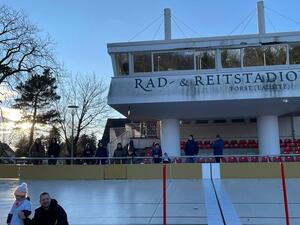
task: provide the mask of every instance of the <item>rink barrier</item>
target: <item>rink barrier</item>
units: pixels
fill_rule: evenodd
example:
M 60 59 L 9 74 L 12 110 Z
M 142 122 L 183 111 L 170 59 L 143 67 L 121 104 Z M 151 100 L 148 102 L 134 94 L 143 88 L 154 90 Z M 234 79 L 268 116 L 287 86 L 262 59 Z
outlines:
M 12 165 L 0 164 L 0 178 L 8 178 L 17 179 L 19 178 L 19 174 L 20 166 L 18 165 Z
M 104 168 L 96 165 L 88 165 L 84 166 L 76 165 L 55 165 L 57 166 L 45 165 L 38 166 L 32 165 L 20 165 L 20 179 L 104 179 Z
M 24 164 L 24 162 L 30 162 L 31 158 L 16 158 L 10 157 L 9 159 L 5 158 L 5 160 L 10 160 L 11 164 L 0 164 L 0 178 L 29 179 L 94 179 L 99 180 L 108 179 L 162 179 L 162 164 L 144 163 L 146 164 L 118 164 L 96 165 L 80 165 L 76 164 L 70 165 L 45 165 L 47 159 L 43 158 L 44 164 L 40 165 Z M 239 163 L 220 163 L 220 178 L 225 179 L 257 179 L 280 178 L 279 167 L 280 166 L 279 162 L 261 162 L 251 163 L 247 162 Z M 202 163 L 175 163 L 167 164 L 167 175 L 168 179 L 203 179 L 202 168 Z M 285 172 L 286 178 L 300 178 L 300 162 L 284 162 Z M 70 158 L 58 158 L 59 162 L 70 160 Z M 201 156 L 197 161 L 201 160 L 212 156 Z M 83 158 L 77 158 L 76 160 L 86 160 Z M 180 157 L 184 162 L 184 157 Z M 4 158 L 0 156 L 0 160 Z M 20 164 L 12 164 L 16 162 Z

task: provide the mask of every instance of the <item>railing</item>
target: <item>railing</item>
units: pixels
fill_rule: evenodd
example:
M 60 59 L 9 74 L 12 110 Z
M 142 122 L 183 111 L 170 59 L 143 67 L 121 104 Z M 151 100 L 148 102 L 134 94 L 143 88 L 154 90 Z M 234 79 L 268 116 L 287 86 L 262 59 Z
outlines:
M 44 157 L 40 158 L 34 157 L 0 157 L 0 164 L 17 164 L 52 165 L 60 164 L 63 165 L 72 163 L 81 165 L 110 164 L 140 164 L 163 163 L 163 157 L 156 158 L 151 156 L 137 156 L 135 157 L 78 157 L 74 158 L 68 157 L 60 157 L 56 158 L 50 157 Z M 186 156 L 169 157 L 170 161 L 164 161 L 164 163 L 216 163 L 219 158 L 221 163 L 243 163 L 247 162 L 251 163 L 264 162 L 300 162 L 300 154 L 283 154 L 281 155 L 208 155 Z

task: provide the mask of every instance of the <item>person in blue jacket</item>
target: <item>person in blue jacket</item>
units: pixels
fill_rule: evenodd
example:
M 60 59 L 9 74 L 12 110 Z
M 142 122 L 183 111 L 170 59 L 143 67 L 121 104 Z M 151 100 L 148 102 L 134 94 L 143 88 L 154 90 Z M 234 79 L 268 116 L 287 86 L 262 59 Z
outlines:
M 197 155 L 199 150 L 197 142 L 195 141 L 193 135 L 189 135 L 188 141 L 186 142 L 184 150 L 185 154 L 185 156 L 192 156 Z M 194 163 L 195 159 L 194 157 L 187 157 L 186 159 L 186 163 Z
M 160 163 L 162 159 L 162 150 L 159 144 L 160 143 L 156 143 L 153 148 L 152 151 L 153 162 L 156 163 Z
M 217 135 L 216 136 L 216 140 L 212 143 L 213 153 L 216 157 L 215 158 L 217 163 L 220 163 L 220 159 L 222 158 L 217 156 L 219 156 L 223 155 L 224 144 L 224 140 L 221 138 L 219 134 Z

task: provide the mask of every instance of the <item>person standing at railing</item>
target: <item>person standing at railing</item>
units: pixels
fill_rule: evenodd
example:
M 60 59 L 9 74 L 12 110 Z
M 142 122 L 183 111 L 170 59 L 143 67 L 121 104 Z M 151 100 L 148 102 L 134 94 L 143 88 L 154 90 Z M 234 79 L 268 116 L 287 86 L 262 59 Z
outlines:
M 83 152 L 83 157 L 92 157 L 94 156 L 94 152 L 91 145 L 88 143 L 87 143 Z M 84 163 L 89 165 L 94 163 L 94 160 L 92 159 L 84 159 Z
M 195 141 L 193 135 L 189 135 L 188 139 L 185 145 L 184 152 L 185 152 L 185 156 L 189 156 L 186 159 L 186 163 L 193 163 L 195 162 L 195 158 L 190 156 L 194 156 L 197 155 L 199 150 L 197 142 Z
M 41 165 L 42 164 L 42 160 L 41 158 L 45 157 L 45 149 L 41 142 L 41 139 L 39 138 L 37 138 L 31 148 L 31 157 L 35 158 L 39 158 L 40 159 L 33 160 L 33 164 L 37 165 Z
M 102 141 L 100 140 L 99 139 L 96 152 L 95 157 L 100 157 L 104 158 L 108 157 L 108 155 L 106 147 L 104 147 Z M 102 165 L 106 164 L 106 159 L 99 159 L 101 160 L 97 160 L 97 164 L 101 164 Z
M 129 158 L 127 163 L 129 164 L 131 164 L 135 163 L 134 157 L 138 156 L 136 154 L 136 149 L 135 149 L 133 140 L 130 140 L 129 144 L 127 146 L 127 157 L 130 157 L 130 160 Z
M 113 155 L 114 158 L 118 158 L 116 159 L 114 159 L 114 164 L 120 164 L 120 163 L 124 164 L 126 163 L 126 159 L 121 159 L 119 158 L 126 157 L 127 155 L 127 153 L 125 149 L 123 148 L 121 143 L 118 143 Z
M 216 136 L 216 140 L 212 143 L 213 153 L 213 154 L 218 156 L 223 155 L 224 144 L 224 140 L 221 138 L 219 134 L 217 135 Z M 217 163 L 221 163 L 220 162 L 221 157 L 215 157 Z
M 57 158 L 59 156 L 60 152 L 60 146 L 57 142 L 57 139 L 56 138 L 52 138 L 50 143 L 48 147 L 48 151 L 47 153 L 49 158 Z M 49 159 L 48 162 L 49 165 L 56 165 L 57 161 L 56 159 Z
M 153 149 L 152 148 L 152 152 L 153 162 L 156 163 L 160 163 L 162 159 L 162 150 L 159 144 L 160 143 L 156 143 Z

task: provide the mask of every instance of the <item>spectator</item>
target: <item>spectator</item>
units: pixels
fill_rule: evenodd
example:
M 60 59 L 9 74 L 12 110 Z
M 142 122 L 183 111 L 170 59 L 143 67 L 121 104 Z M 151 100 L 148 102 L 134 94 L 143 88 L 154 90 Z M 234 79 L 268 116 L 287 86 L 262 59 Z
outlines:
M 156 143 L 153 149 L 152 148 L 152 152 L 153 162 L 155 163 L 159 163 L 161 162 L 162 152 L 161 148 L 159 144 L 160 143 Z
M 199 150 L 197 142 L 194 140 L 193 135 L 190 135 L 187 142 L 186 142 L 184 150 L 186 156 L 189 156 L 186 159 L 186 163 L 194 163 L 195 159 L 196 158 L 190 156 L 198 155 L 198 152 Z
M 41 142 L 41 139 L 39 138 L 37 138 L 31 148 L 31 157 L 35 158 L 39 158 L 40 159 L 33 160 L 33 164 L 37 165 L 41 165 L 42 163 L 42 159 L 45 155 L 45 151 L 44 147 Z
M 90 144 L 88 143 L 87 143 L 83 152 L 83 157 L 93 157 L 94 155 L 93 149 L 92 148 Z M 92 159 L 84 159 L 84 161 L 83 159 L 84 163 L 89 165 L 94 163 L 94 160 Z
M 41 206 L 35 210 L 35 213 L 33 219 L 25 218 L 24 212 L 20 214 L 20 217 L 25 219 L 25 225 L 69 225 L 66 212 L 65 211 L 58 203 L 55 199 L 51 199 L 50 194 L 45 192 L 41 194 L 40 195 L 40 204 Z
M 216 155 L 218 156 L 223 155 L 224 144 L 224 140 L 219 136 L 221 135 L 216 135 L 216 140 L 212 143 L 213 153 L 216 156 Z M 221 163 L 220 162 L 221 157 L 216 157 L 215 158 L 217 163 Z
M 104 147 L 102 142 L 100 139 L 98 142 L 98 146 L 96 152 L 95 157 L 99 157 L 106 158 L 108 157 L 108 155 L 106 147 Z M 108 159 L 99 159 L 101 160 L 97 160 L 97 164 L 102 164 L 102 165 L 106 164 L 106 160 Z
M 163 163 L 170 163 L 171 161 L 171 159 L 169 158 L 167 153 L 165 152 L 163 156 Z
M 130 140 L 130 141 L 127 147 L 127 157 L 132 157 L 129 159 L 128 160 L 128 164 L 136 163 L 135 162 L 135 160 L 133 158 L 136 157 L 136 149 L 135 149 L 133 140 Z
M 120 164 L 120 163 L 124 164 L 126 163 L 126 159 L 122 159 L 122 160 L 118 158 L 125 157 L 127 156 L 127 153 L 123 148 L 121 143 L 119 143 L 118 142 L 117 147 L 114 152 L 113 157 L 117 158 L 118 159 L 114 159 L 114 163 L 116 164 Z
M 60 146 L 57 142 L 57 140 L 58 139 L 55 138 L 51 139 L 50 146 L 49 144 L 47 155 L 48 153 L 48 157 L 55 158 L 59 157 L 60 151 Z M 49 165 L 56 165 L 57 161 L 56 159 L 49 159 L 48 162 Z
M 22 184 L 18 186 L 14 193 L 16 199 L 8 215 L 7 220 L 7 224 L 10 225 L 24 225 L 24 219 L 28 218 L 31 213 L 31 203 L 29 197 L 27 197 L 28 188 L 26 183 L 22 183 Z

